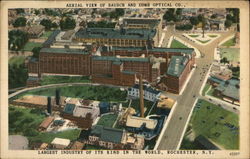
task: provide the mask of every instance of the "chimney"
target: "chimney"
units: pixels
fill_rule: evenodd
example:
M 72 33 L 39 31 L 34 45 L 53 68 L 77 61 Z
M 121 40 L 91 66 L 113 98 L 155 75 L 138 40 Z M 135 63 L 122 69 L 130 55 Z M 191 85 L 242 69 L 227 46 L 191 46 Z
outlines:
M 50 115 L 52 112 L 51 99 L 51 97 L 47 97 L 47 111 Z
M 60 103 L 60 93 L 59 89 L 56 89 L 56 105 L 59 105 Z
M 142 74 L 140 74 L 139 77 L 139 87 L 140 101 L 140 116 L 144 118 L 144 98 L 143 89 L 142 78 Z

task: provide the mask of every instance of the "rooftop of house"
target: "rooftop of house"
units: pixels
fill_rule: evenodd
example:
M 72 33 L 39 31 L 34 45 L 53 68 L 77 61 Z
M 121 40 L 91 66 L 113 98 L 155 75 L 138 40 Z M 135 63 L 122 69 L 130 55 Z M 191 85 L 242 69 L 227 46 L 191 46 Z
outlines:
M 145 123 L 146 128 L 151 129 L 151 130 L 155 128 L 157 124 L 157 120 L 150 119 L 138 117 L 134 116 L 128 115 L 127 119 L 126 126 L 129 127 L 139 128 Z
M 107 46 L 102 46 L 101 49 L 101 51 L 105 52 L 110 51 L 117 51 L 121 50 L 132 51 L 144 51 L 155 52 L 159 52 L 172 53 L 174 52 L 188 54 L 192 54 L 194 53 L 194 49 L 192 48 L 169 48 L 155 47 L 151 48 L 141 47 L 115 47 L 113 46 L 108 48 Z
M 75 141 L 72 145 L 70 149 L 73 150 L 82 150 L 83 146 L 84 148 L 84 143 L 77 141 Z
M 87 28 L 85 29 L 81 29 L 75 34 L 76 38 L 92 38 L 111 39 L 134 39 L 143 40 L 152 39 L 156 34 L 156 30 L 142 29 L 124 29 L 118 30 L 110 28 Z
M 54 117 L 49 117 L 45 118 L 41 124 L 38 126 L 44 128 L 48 128 L 50 124 L 54 121 Z
M 130 62 L 128 61 L 133 62 L 149 62 L 149 58 L 133 57 L 124 57 L 108 56 L 93 56 L 93 58 L 91 59 L 98 61 L 107 61 L 122 62 Z
M 84 118 L 88 115 L 86 114 L 91 114 L 91 118 L 93 119 L 95 117 L 99 115 L 100 111 L 99 112 L 99 107 L 83 106 L 79 106 L 75 107 L 75 108 L 73 112 L 73 116 L 78 117 L 82 117 Z
M 157 90 L 152 87 L 147 85 L 143 85 L 143 90 L 157 95 L 157 94 L 161 93 L 161 92 Z M 135 84 L 132 88 L 137 89 L 139 89 L 140 85 L 139 87 L 139 84 Z
M 220 85 L 215 88 L 218 92 L 219 91 L 225 96 L 235 99 L 239 100 L 239 87 L 240 81 L 237 79 L 229 79 L 231 80 L 224 81 L 219 84 Z
M 170 60 L 170 62 L 167 70 L 167 74 L 172 76 L 179 77 L 182 73 L 184 71 L 185 67 L 188 62 L 188 57 L 184 56 L 172 56 Z
M 108 142 L 117 143 L 121 143 L 122 138 L 123 134 L 123 130 L 111 128 L 100 126 L 102 125 L 97 125 L 93 126 L 91 131 L 90 136 L 96 136 L 100 138 L 99 140 Z
M 40 34 L 43 30 L 44 32 L 45 27 L 41 25 L 35 25 L 33 26 L 29 26 L 24 28 L 24 31 L 28 32 L 28 34 Z
M 70 140 L 68 139 L 58 138 L 54 138 L 54 140 L 50 143 L 54 145 L 59 145 L 68 146 L 70 144 Z
M 65 54 L 63 53 L 70 54 L 89 54 L 89 52 L 85 50 L 81 49 L 76 49 L 60 48 L 42 48 L 40 52 L 43 53 L 61 53 Z

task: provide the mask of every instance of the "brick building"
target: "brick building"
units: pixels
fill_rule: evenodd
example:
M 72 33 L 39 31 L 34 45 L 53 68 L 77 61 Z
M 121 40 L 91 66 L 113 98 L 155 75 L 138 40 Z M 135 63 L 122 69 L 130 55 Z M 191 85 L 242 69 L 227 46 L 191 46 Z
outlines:
M 72 40 L 78 42 L 82 42 L 85 44 L 91 43 L 95 43 L 99 45 L 122 46 L 120 47 L 143 47 L 150 43 L 153 46 L 157 44 L 159 39 L 156 35 L 156 30 L 154 29 L 150 30 L 148 29 L 126 29 L 122 28 L 122 29 L 102 28 L 87 28 L 85 29 L 80 29 L 77 33 L 76 31 L 75 38 Z

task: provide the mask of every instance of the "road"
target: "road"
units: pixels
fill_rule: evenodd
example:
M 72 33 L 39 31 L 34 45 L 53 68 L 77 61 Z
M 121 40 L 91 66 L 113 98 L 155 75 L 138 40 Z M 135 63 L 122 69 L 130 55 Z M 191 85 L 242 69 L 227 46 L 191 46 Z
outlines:
M 188 40 L 184 37 L 182 36 L 183 32 L 176 32 L 172 29 L 168 28 L 168 32 L 173 35 L 179 38 L 195 47 L 202 52 L 205 56 L 202 58 L 196 59 L 197 68 L 194 72 L 182 95 L 180 95 L 177 99 L 178 104 L 177 104 L 175 109 L 166 129 L 165 130 L 162 138 L 157 149 L 160 150 L 175 150 L 177 149 L 181 139 L 182 139 L 182 135 L 185 130 L 185 126 L 187 123 L 188 118 L 194 105 L 195 101 L 199 96 L 199 92 L 201 88 L 203 82 L 204 82 L 206 74 L 208 73 L 209 68 L 212 63 L 214 54 L 214 50 L 217 46 L 220 41 L 229 36 L 233 34 L 233 32 L 227 32 L 221 33 L 220 32 L 221 36 L 209 44 L 202 46 Z

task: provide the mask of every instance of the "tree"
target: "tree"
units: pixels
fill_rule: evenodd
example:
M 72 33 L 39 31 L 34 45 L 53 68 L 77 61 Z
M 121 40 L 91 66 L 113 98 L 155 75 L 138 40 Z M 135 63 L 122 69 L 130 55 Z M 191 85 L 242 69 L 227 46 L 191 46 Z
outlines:
M 41 48 L 42 47 L 35 47 L 32 49 L 33 55 L 32 57 L 39 59 L 39 55 Z
M 15 9 L 17 13 L 17 14 L 21 14 L 25 12 L 24 9 L 20 8 L 16 8 L 18 9 Z
M 58 28 L 58 24 L 54 22 L 53 22 L 51 26 L 51 28 L 55 28 L 54 29 Z
M 120 8 L 116 8 L 118 9 L 114 9 L 116 10 L 109 13 L 110 17 L 110 18 L 117 19 L 121 16 L 123 16 L 125 13 L 124 9 Z
M 176 13 L 176 15 L 181 15 L 182 13 L 182 8 L 177 8 Z
M 168 10 L 168 12 L 167 10 L 163 17 L 163 20 L 164 18 L 167 22 L 174 21 L 175 18 L 174 13 L 172 10 Z
M 230 20 L 226 20 L 224 24 L 226 28 L 227 28 L 231 27 L 232 23 L 232 21 Z
M 18 18 L 14 21 L 12 25 L 15 27 L 27 26 L 26 25 L 27 19 L 24 17 L 20 17 Z
M 60 28 L 63 30 L 67 30 L 74 29 L 76 25 L 76 23 L 74 19 L 69 17 L 66 18 L 61 20 L 60 23 Z
M 34 12 L 35 16 L 36 15 L 40 14 L 40 10 L 35 9 Z
M 229 63 L 229 62 L 226 57 L 223 57 L 220 61 L 220 62 L 226 64 L 224 63 Z
M 199 21 L 197 17 L 191 17 L 190 19 L 190 23 L 195 26 L 199 23 Z
M 212 14 L 211 17 L 213 19 L 217 18 L 217 14 Z
M 43 19 L 42 21 L 41 19 L 40 25 L 43 25 L 45 28 L 45 30 L 50 30 L 52 26 L 52 24 L 51 20 L 47 19 Z
M 11 50 L 17 51 L 22 49 L 28 40 L 28 36 L 27 33 L 20 30 L 11 30 L 10 32 L 9 30 L 9 35 L 8 48 Z

